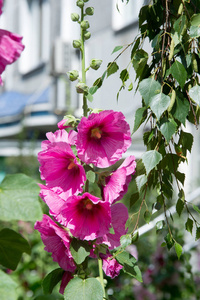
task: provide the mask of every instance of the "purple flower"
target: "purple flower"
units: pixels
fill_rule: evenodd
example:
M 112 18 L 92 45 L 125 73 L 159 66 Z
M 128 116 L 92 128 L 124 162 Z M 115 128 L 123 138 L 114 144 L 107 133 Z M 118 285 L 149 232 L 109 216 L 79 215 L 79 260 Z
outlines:
M 118 203 L 116 204 L 111 206 L 111 222 L 114 230 L 114 234 L 110 233 L 106 234 L 101 238 L 98 238 L 96 242 L 99 244 L 103 243 L 107 245 L 108 245 L 109 249 L 113 249 L 119 246 L 120 246 L 120 238 L 121 236 L 126 234 L 127 233 L 127 229 L 125 229 L 125 226 L 129 216 L 127 207 L 123 204 L 122 203 Z
M 115 202 L 120 200 L 126 193 L 128 189 L 128 186 L 131 180 L 131 174 L 132 176 L 135 172 L 136 165 L 135 158 L 134 156 L 129 156 L 129 157 L 125 159 L 121 166 L 109 176 L 105 178 L 105 185 L 103 188 L 103 192 L 105 201 L 109 201 L 111 204 Z
M 17 34 L 12 33 L 8 31 L 0 29 L 0 74 L 0 76 L 3 72 L 8 64 L 11 64 L 16 61 L 19 57 L 24 48 L 24 45 L 21 43 L 22 37 Z M 1 9 L 2 5 L 2 2 L 0 2 L 0 13 L 2 13 Z M 1 77 L 1 76 L 0 77 L 0 85 L 4 84 L 3 83 Z
M 123 267 L 123 266 L 118 263 L 116 259 L 112 258 L 114 259 L 109 259 L 109 257 L 105 259 L 103 259 L 103 267 L 102 267 L 106 275 L 112 278 L 112 279 L 117 276 L 119 275 L 120 271 Z
M 74 272 L 76 268 L 73 258 L 70 251 L 70 245 L 71 239 L 67 231 L 61 228 L 54 222 L 52 220 L 49 216 L 45 215 L 43 215 L 43 217 L 42 221 L 37 221 L 35 224 L 34 228 L 37 230 L 41 233 L 41 238 L 45 246 L 45 250 L 52 253 L 53 261 L 58 262 L 58 263 L 62 269 L 63 268 L 65 271 Z
M 84 162 L 88 164 L 91 163 L 98 167 L 103 168 L 107 167 L 113 164 L 121 158 L 123 154 L 131 144 L 131 140 L 130 129 L 128 124 L 125 120 L 124 115 L 120 112 L 115 112 L 111 110 L 107 110 L 96 113 L 92 113 L 88 118 L 84 117 L 81 120 L 78 126 L 77 145 L 77 150 L 79 158 Z
M 93 240 L 104 235 L 109 232 L 109 228 L 111 227 L 111 216 L 110 205 L 108 202 L 102 201 L 98 198 L 88 193 L 85 193 L 81 196 L 73 196 L 69 197 L 62 207 L 60 213 L 62 220 L 62 225 L 66 226 L 74 236 L 80 239 L 85 240 Z
M 79 164 L 70 146 L 67 142 L 63 141 L 63 137 L 65 136 L 69 139 L 68 133 L 64 131 L 58 131 L 54 134 L 50 133 L 46 134 L 50 141 L 44 141 L 42 144 L 42 151 L 38 153 L 38 158 L 40 165 L 41 179 L 46 181 L 47 186 L 64 192 L 67 197 L 82 192 L 82 187 L 86 178 L 85 172 L 83 166 Z

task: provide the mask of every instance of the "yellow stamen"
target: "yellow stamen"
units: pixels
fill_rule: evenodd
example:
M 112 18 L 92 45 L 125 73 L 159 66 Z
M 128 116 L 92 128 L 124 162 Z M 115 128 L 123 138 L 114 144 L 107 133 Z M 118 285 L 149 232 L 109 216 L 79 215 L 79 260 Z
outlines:
M 91 131 L 91 137 L 93 137 L 99 139 L 101 138 L 102 132 L 99 128 L 98 126 L 97 128 L 93 128 Z
M 68 166 L 67 169 L 70 170 L 75 167 L 76 167 L 76 163 L 75 165 L 74 161 L 71 161 Z
M 84 207 L 88 210 L 92 210 L 93 204 L 91 200 L 87 198 L 87 199 L 84 200 Z

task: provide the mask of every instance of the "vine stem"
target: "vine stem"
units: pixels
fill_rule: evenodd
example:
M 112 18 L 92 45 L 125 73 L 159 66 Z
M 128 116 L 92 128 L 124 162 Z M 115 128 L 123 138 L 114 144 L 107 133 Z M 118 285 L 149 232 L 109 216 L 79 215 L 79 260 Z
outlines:
M 84 41 L 85 43 L 84 35 L 84 31 L 81 27 L 81 59 L 82 75 L 82 82 L 85 83 L 86 83 L 86 78 L 85 61 L 85 46 Z M 87 103 L 87 99 L 85 93 L 83 93 L 83 107 L 82 105 L 83 110 L 83 114 L 86 118 L 87 116 L 88 108 Z M 82 7 L 81 10 L 81 23 L 84 19 L 84 12 Z
M 101 284 L 103 289 L 103 293 L 104 295 L 103 296 L 105 300 L 106 297 L 104 283 L 103 271 L 102 266 L 102 262 L 101 258 L 98 258 L 99 273 L 100 281 Z

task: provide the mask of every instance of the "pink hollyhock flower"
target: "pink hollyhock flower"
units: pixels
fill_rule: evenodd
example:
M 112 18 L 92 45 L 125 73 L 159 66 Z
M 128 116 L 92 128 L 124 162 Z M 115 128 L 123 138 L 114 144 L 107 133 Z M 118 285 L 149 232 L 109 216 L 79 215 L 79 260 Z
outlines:
M 69 282 L 73 277 L 72 273 L 67 271 L 65 272 L 64 272 L 61 283 L 59 291 L 59 293 L 64 294 L 64 291 L 66 287 Z
M 67 119 L 61 119 L 63 120 L 59 121 L 57 125 L 59 129 L 71 128 L 70 127 L 72 126 L 66 125 L 65 124 L 67 121 Z
M 78 133 L 73 130 L 69 130 L 71 131 L 68 133 L 64 130 L 57 130 L 55 133 L 49 132 L 46 133 L 46 136 L 48 140 L 42 141 L 41 145 L 42 149 L 43 150 L 47 149 L 50 144 L 58 142 L 63 142 L 68 144 L 71 145 L 75 145 L 76 138 Z
M 104 270 L 105 274 L 113 279 L 115 277 L 119 275 L 120 271 L 123 267 L 123 266 L 118 263 L 116 259 L 112 258 L 114 259 L 109 259 L 109 257 L 105 259 L 103 259 L 103 264 L 102 269 Z
M 77 150 L 79 158 L 84 162 L 88 164 L 91 163 L 98 167 L 103 168 L 107 167 L 113 164 L 121 158 L 123 154 L 131 144 L 131 140 L 130 129 L 128 124 L 125 120 L 124 115 L 120 112 L 116 112 L 112 110 L 107 110 L 96 113 L 92 113 L 88 118 L 84 117 L 81 120 L 78 126 L 77 144 Z
M 39 195 L 43 201 L 47 204 L 50 210 L 49 209 L 49 214 L 53 216 L 57 222 L 58 221 L 62 225 L 65 220 L 60 213 L 62 207 L 66 201 L 67 198 L 65 196 L 63 199 L 63 193 L 60 193 L 54 189 L 51 189 L 45 186 L 46 185 L 39 184 L 40 188 L 41 188 L 40 193 L 40 195 Z
M 126 193 L 128 189 L 128 186 L 131 180 L 131 176 L 135 173 L 136 164 L 135 157 L 133 156 L 129 156 L 129 157 L 125 159 L 121 166 L 109 176 L 105 178 L 105 185 L 103 188 L 104 201 L 109 201 L 111 204 L 115 202 L 120 200 Z
M 2 72 L 3 72 L 8 64 L 11 64 L 16 61 L 19 57 L 24 48 L 24 46 L 21 42 L 22 38 L 20 35 L 12 33 L 8 31 L 0 29 L 0 84 L 2 85 L 3 83 L 1 77 Z M 2 7 L 3 2 L 1 0 L 0 5 L 0 13 L 2 13 L 1 9 Z
M 118 203 L 116 204 L 111 206 L 111 222 L 115 233 L 114 234 L 110 233 L 105 234 L 103 237 L 99 238 L 98 238 L 96 242 L 99 244 L 103 243 L 107 245 L 108 245 L 109 249 L 113 249 L 119 246 L 120 246 L 120 238 L 121 236 L 126 234 L 127 233 L 127 229 L 125 229 L 125 226 L 129 216 L 127 207 L 123 204 L 122 203 Z
M 49 134 L 50 141 L 43 142 L 42 146 L 43 150 L 38 153 L 38 158 L 40 165 L 41 179 L 46 181 L 48 187 L 57 189 L 64 193 L 68 197 L 74 194 L 77 194 L 82 191 L 82 187 L 86 178 L 85 172 L 83 166 L 79 164 L 70 146 L 67 142 L 59 141 L 55 140 L 59 138 L 55 135 Z M 62 137 L 64 134 L 62 131 Z
M 88 193 L 85 193 L 81 196 L 73 196 L 69 197 L 62 207 L 60 213 L 62 217 L 65 221 L 61 224 L 70 229 L 72 235 L 80 239 L 85 240 L 93 240 L 108 233 L 111 226 L 111 216 L 110 205 L 108 202 L 102 201 L 98 198 Z
M 70 245 L 71 239 L 67 231 L 61 228 L 54 222 L 52 220 L 49 216 L 45 215 L 43 215 L 43 217 L 42 221 L 37 221 L 35 224 L 34 228 L 37 230 L 41 233 L 41 238 L 45 246 L 45 250 L 52 253 L 53 261 L 58 262 L 61 268 L 65 270 L 65 271 L 74 272 L 76 268 L 73 258 L 69 249 Z

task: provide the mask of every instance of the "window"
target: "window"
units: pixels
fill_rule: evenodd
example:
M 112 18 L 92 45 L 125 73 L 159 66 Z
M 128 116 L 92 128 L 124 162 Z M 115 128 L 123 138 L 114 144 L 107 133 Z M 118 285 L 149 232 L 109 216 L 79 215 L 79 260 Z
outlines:
M 132 24 L 138 20 L 138 17 L 140 9 L 142 6 L 144 2 L 144 0 L 129 0 L 128 4 L 127 2 L 126 4 L 126 0 L 122 1 L 123 0 L 113 0 L 113 9 L 112 24 L 113 30 L 117 31 L 122 29 Z
M 23 55 L 20 60 L 19 66 L 22 73 L 25 73 L 30 71 L 49 59 L 50 47 L 50 5 L 48 0 L 20 0 L 20 15 L 19 17 L 20 33 L 23 37 L 23 41 L 25 48 Z

